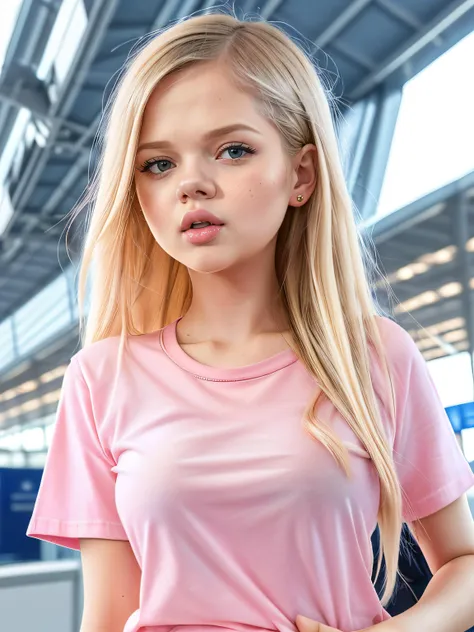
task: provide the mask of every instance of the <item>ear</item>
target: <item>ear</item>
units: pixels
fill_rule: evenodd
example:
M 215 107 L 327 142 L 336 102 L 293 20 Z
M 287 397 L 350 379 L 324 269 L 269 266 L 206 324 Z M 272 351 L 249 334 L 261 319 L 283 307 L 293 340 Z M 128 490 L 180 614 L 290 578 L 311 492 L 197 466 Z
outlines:
M 305 144 L 292 159 L 293 174 L 293 186 L 289 203 L 292 206 L 301 206 L 307 202 L 315 189 L 317 177 L 317 147 L 313 144 Z

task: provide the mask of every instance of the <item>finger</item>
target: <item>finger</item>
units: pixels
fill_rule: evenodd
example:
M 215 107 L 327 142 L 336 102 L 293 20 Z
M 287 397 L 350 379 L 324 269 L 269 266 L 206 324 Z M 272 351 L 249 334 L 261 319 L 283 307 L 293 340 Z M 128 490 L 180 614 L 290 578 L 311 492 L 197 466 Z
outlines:
M 300 632 L 342 632 L 334 628 L 330 627 L 301 615 L 297 615 L 296 620 L 296 625 L 299 631 Z
M 320 623 L 299 614 L 296 618 L 296 624 L 299 632 L 325 632 L 326 626 L 322 627 Z

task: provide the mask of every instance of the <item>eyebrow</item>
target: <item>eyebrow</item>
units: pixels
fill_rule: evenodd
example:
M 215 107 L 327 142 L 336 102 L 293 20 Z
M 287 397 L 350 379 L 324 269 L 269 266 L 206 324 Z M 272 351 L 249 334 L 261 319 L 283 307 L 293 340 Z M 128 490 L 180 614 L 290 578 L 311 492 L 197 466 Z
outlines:
M 214 129 L 207 132 L 203 135 L 204 140 L 210 140 L 238 131 L 249 131 L 260 135 L 261 133 L 253 127 L 243 124 L 238 123 Z M 157 140 L 152 142 L 142 143 L 138 148 L 137 153 L 145 149 L 166 148 L 172 148 L 172 143 L 163 139 L 163 141 Z

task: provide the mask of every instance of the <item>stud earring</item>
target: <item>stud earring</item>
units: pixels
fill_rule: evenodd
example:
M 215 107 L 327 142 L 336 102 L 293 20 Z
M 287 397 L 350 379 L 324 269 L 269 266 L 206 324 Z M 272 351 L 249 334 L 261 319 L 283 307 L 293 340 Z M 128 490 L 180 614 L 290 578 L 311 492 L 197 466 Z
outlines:
M 300 202 L 304 201 L 303 200 L 303 196 L 302 195 L 298 195 L 297 197 L 297 201 Z

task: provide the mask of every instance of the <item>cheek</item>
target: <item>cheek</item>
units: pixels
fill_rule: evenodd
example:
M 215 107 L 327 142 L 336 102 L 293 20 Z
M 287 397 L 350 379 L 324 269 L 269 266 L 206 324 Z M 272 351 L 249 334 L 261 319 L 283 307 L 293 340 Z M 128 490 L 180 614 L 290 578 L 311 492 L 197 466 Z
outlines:
M 166 224 L 166 212 L 167 204 L 164 195 L 164 187 L 160 189 L 152 179 L 144 177 L 136 181 L 136 187 L 137 197 L 146 220 L 152 232 L 156 232 L 156 229 L 162 229 Z
M 287 170 L 282 166 L 269 166 L 267 165 L 263 168 L 255 171 L 246 178 L 245 184 L 240 182 L 234 198 L 246 203 L 242 205 L 242 212 L 244 213 L 262 218 L 268 215 L 269 219 L 274 217 L 275 223 L 281 222 L 286 212 L 289 200 L 289 178 Z

